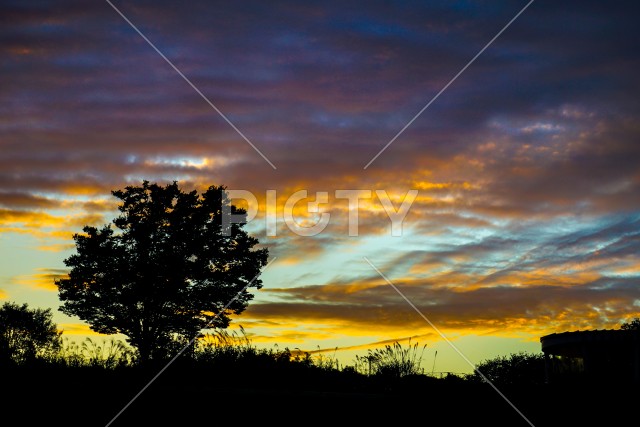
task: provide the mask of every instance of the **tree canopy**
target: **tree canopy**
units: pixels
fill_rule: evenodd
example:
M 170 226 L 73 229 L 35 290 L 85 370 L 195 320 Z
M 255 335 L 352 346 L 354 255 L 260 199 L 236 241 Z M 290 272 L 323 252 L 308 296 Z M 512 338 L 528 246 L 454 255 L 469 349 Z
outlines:
M 629 322 L 625 322 L 621 324 L 621 329 L 624 330 L 631 330 L 640 331 L 640 318 L 635 318 Z
M 212 186 L 200 194 L 196 190 L 184 193 L 176 182 L 163 186 L 144 180 L 141 186 L 128 186 L 123 190 L 111 191 L 121 201 L 118 207 L 121 214 L 110 223 L 101 227 L 85 226 L 82 233 L 74 234 L 76 253 L 63 260 L 70 269 L 68 278 L 56 280 L 62 312 L 86 320 L 94 331 L 106 334 L 122 333 L 128 337 L 128 342 L 137 348 L 141 362 L 169 356 L 174 349 L 194 338 L 206 327 L 224 328 L 228 326 L 231 315 L 243 312 L 253 297 L 248 288 L 261 288 L 262 282 L 258 277 L 268 258 L 268 249 L 257 249 L 258 240 L 245 231 L 246 211 L 231 204 L 224 186 Z M 245 221 L 235 222 L 228 221 L 229 214 L 244 217 Z
M 49 351 L 54 351 L 60 348 L 60 338 L 61 332 L 57 330 L 57 326 L 52 320 L 51 309 L 30 309 L 26 303 L 20 305 L 13 302 L 5 302 L 0 309 L 0 364 L 8 363 L 25 363 L 33 360 Z

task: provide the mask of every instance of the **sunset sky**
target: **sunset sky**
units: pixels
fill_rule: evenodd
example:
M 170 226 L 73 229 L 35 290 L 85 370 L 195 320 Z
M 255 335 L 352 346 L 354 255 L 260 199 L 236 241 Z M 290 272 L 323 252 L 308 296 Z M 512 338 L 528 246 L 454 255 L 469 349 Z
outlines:
M 614 328 L 640 314 L 640 104 L 638 7 L 635 2 L 567 1 L 529 1 L 346 2 L 181 2 L 97 1 L 4 1 L 0 7 L 0 299 L 54 310 L 54 319 L 71 340 L 92 333 L 82 320 L 61 314 L 54 279 L 66 275 L 63 260 L 75 251 L 72 236 L 86 224 L 103 225 L 118 215 L 111 191 L 148 180 L 162 184 L 177 180 L 186 191 L 216 185 L 253 192 L 262 209 L 248 227 L 275 259 L 261 277 L 264 285 L 245 313 L 235 319 L 258 346 L 319 350 L 348 363 L 371 347 L 408 338 L 428 346 L 423 358 L 426 370 L 468 372 L 471 368 L 366 260 L 370 261 L 472 362 L 517 351 L 539 352 L 541 335 L 568 330 Z M 317 190 L 329 193 L 329 202 L 319 208 L 332 216 L 328 228 L 314 236 L 298 236 L 279 219 L 276 237 L 266 234 L 264 215 L 265 191 L 276 190 L 279 214 L 289 195 L 305 188 L 313 201 Z M 396 208 L 410 189 L 419 191 L 403 223 L 402 236 L 391 236 L 391 222 L 375 192 L 385 190 Z M 360 201 L 358 236 L 348 236 L 348 200 L 335 197 L 335 190 L 372 190 L 373 198 Z M 312 225 L 319 217 L 299 202 L 295 217 Z M 452 83 L 367 167 L 370 161 L 448 84 Z M 164 55 L 167 61 L 114 9 L 118 9 Z M 486 50 L 454 79 L 485 46 Z

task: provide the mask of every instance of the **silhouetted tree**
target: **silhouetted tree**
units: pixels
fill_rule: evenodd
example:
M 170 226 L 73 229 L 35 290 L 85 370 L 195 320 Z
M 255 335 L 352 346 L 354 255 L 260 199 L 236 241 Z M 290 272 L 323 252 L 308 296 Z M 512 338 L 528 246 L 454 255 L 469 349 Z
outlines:
M 478 371 L 482 373 L 489 380 L 494 383 L 502 385 L 524 385 L 539 384 L 543 382 L 545 377 L 544 356 L 542 353 L 534 353 L 521 352 L 517 353 L 512 353 L 507 356 L 498 356 L 494 358 L 486 360 L 476 365 L 476 369 L 473 374 L 468 375 L 466 379 L 473 381 L 480 382 L 484 380 Z
M 640 331 L 640 318 L 635 318 L 630 322 L 628 322 L 622 323 L 621 328 L 623 330 L 631 330 Z
M 122 333 L 128 337 L 128 342 L 137 349 L 140 362 L 166 357 L 206 327 L 225 328 L 230 322 L 229 314 L 241 314 L 253 297 L 247 287 L 261 288 L 262 284 L 258 277 L 268 258 L 268 249 L 253 249 L 260 242 L 242 229 L 246 224 L 246 211 L 231 204 L 225 187 L 212 186 L 202 193 L 181 191 L 176 181 L 164 187 L 144 180 L 141 186 L 127 186 L 125 190 L 111 191 L 121 202 L 119 209 L 121 215 L 113 220 L 117 232 L 108 224 L 99 229 L 91 226 L 83 227 L 84 234 L 74 234 L 77 253 L 64 260 L 65 265 L 71 268 L 68 278 L 56 280 L 62 305 L 61 311 L 69 315 L 75 315 L 88 322 L 94 331 L 107 334 Z M 223 215 L 240 215 L 241 222 L 223 221 Z
M 56 325 L 52 320 L 52 314 L 50 309 L 30 309 L 26 303 L 22 305 L 11 302 L 5 302 L 0 309 L 0 364 L 11 363 L 24 363 L 32 361 L 38 357 L 59 349 L 61 345 L 60 334 Z

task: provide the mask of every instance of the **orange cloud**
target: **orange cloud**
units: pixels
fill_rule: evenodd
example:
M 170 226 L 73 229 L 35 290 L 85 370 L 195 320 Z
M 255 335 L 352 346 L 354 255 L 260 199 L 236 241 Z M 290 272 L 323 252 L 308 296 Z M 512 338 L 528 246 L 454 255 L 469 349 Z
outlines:
M 31 287 L 31 288 L 57 292 L 58 289 L 54 282 L 56 279 L 66 278 L 68 273 L 67 270 L 61 269 L 57 269 L 37 268 L 35 274 L 14 276 L 11 280 L 12 283 L 19 285 Z
M 429 282 L 397 280 L 396 284 L 409 299 L 435 324 L 446 333 L 477 334 L 490 334 L 509 337 L 532 334 L 540 335 L 549 331 L 615 327 L 619 320 L 635 311 L 632 301 L 636 292 L 634 288 L 623 285 L 602 289 L 596 285 L 584 284 L 565 285 L 561 283 L 536 285 L 479 287 L 462 292 L 457 288 L 435 287 Z M 293 320 L 302 327 L 352 336 L 362 336 L 372 333 L 399 336 L 402 331 L 413 331 L 431 328 L 423 319 L 386 284 L 376 285 L 373 279 L 368 286 L 350 287 L 339 285 L 311 286 L 277 290 L 277 294 L 288 294 L 284 300 L 279 302 L 255 303 L 249 306 L 242 318 L 259 319 L 277 322 L 281 319 Z
M 106 222 L 104 216 L 100 214 L 94 213 L 90 213 L 88 214 L 81 214 L 73 216 L 67 219 L 64 225 L 69 228 L 76 229 L 84 227 L 85 225 L 94 226 L 100 226 Z
M 96 335 L 104 336 L 104 334 L 100 334 L 90 329 L 89 325 L 82 323 L 58 323 L 58 329 L 62 331 L 64 335 L 76 335 L 83 336 L 87 335 L 92 336 L 98 336 Z
M 634 260 L 630 260 L 630 261 L 618 266 L 614 267 L 612 270 L 614 273 L 624 275 L 631 275 L 640 276 L 640 261 Z
M 105 217 L 101 214 L 93 212 L 75 214 L 71 211 L 66 215 L 53 215 L 46 212 L 38 211 L 4 209 L 0 208 L 0 233 L 15 233 L 33 236 L 42 243 L 36 247 L 37 250 L 59 252 L 74 248 L 73 234 L 78 233 L 86 225 L 99 226 L 105 223 Z
M 6 209 L 0 208 L 0 226 L 15 224 L 21 224 L 27 227 L 35 228 L 50 227 L 54 227 L 59 226 L 64 223 L 65 219 L 64 217 L 59 217 L 43 212 L 16 210 Z
M 77 182 L 68 182 L 62 188 L 63 192 L 70 195 L 79 196 L 95 196 L 103 194 L 105 190 L 105 186 L 101 184 L 97 183 L 83 182 L 85 183 Z
M 61 252 L 76 248 L 75 247 L 75 244 L 71 243 L 67 244 L 58 244 L 42 245 L 37 247 L 37 249 L 41 251 L 52 252 Z

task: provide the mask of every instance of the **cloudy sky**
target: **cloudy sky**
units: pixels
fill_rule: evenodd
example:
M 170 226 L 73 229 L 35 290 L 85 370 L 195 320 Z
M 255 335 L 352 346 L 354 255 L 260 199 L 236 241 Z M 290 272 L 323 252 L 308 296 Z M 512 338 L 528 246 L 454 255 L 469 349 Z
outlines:
M 236 319 L 257 344 L 310 350 L 329 349 L 346 362 L 377 343 L 410 337 L 429 347 L 425 356 L 430 370 L 438 350 L 436 371 L 467 371 L 471 368 L 441 339 L 426 318 L 473 362 L 513 351 L 539 351 L 539 336 L 569 330 L 613 327 L 640 314 L 640 148 L 637 7 L 634 2 L 568 1 L 528 1 L 340 2 L 183 2 L 97 1 L 4 1 L 0 11 L 0 298 L 52 309 L 66 336 L 79 338 L 91 331 L 81 320 L 61 315 L 53 279 L 67 273 L 62 260 L 74 252 L 71 236 L 85 225 L 110 223 L 116 206 L 110 191 L 147 180 L 162 183 L 178 180 L 185 190 L 220 185 L 253 192 L 261 206 L 249 227 L 275 259 L 262 276 L 264 284 L 247 311 Z M 278 213 L 295 191 L 328 192 L 329 199 L 319 210 L 332 216 L 328 226 L 316 236 L 299 236 L 279 218 L 276 237 L 265 232 L 264 205 L 266 190 L 276 190 Z M 396 210 L 409 190 L 419 190 L 396 237 L 376 190 L 386 192 Z M 357 237 L 348 235 L 349 201 L 335 196 L 337 190 L 370 190 L 373 197 L 360 200 Z M 304 226 L 315 223 L 320 213 L 308 212 L 304 201 L 296 205 L 295 216 Z

